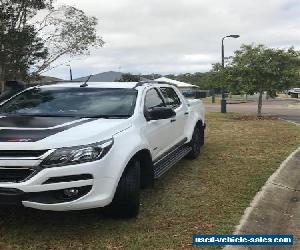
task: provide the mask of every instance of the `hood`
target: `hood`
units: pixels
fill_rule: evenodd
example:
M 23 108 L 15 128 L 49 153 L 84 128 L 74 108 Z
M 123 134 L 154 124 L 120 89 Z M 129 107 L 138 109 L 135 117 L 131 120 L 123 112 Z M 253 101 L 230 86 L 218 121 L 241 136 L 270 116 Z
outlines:
M 82 119 L 70 117 L 49 117 L 9 116 L 7 117 L 0 117 L 0 149 L 4 149 L 8 150 L 12 149 L 16 150 L 21 149 L 33 150 L 38 149 L 48 149 L 81 145 L 93 143 L 110 138 L 117 133 L 130 127 L 132 123 L 127 119 L 104 119 L 84 118 Z

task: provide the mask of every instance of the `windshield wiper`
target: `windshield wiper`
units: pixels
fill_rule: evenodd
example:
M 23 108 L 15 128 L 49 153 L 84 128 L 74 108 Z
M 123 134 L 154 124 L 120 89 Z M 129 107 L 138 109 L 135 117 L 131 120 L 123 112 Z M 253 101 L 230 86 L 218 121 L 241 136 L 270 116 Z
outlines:
M 33 117 L 67 117 L 90 118 L 96 118 L 113 119 L 123 119 L 128 118 L 131 116 L 129 115 L 94 115 L 90 116 L 76 115 L 52 114 L 20 114 L 16 113 L 12 114 L 6 113 L 0 113 L 0 116 L 16 116 Z
M 78 117 L 75 115 L 64 115 L 50 114 L 31 114 L 28 116 L 32 116 L 35 117 L 33 116 L 40 117 Z
M 84 118 L 97 118 L 112 119 L 117 119 L 122 118 L 120 119 L 128 118 L 131 116 L 129 115 L 96 115 L 94 116 L 81 117 Z
M 66 115 L 50 114 L 23 114 L 15 113 L 11 114 L 7 113 L 6 115 L 6 113 L 2 113 L 1 115 L 0 113 L 0 116 L 17 116 L 32 117 L 77 117 L 79 116 L 71 115 Z

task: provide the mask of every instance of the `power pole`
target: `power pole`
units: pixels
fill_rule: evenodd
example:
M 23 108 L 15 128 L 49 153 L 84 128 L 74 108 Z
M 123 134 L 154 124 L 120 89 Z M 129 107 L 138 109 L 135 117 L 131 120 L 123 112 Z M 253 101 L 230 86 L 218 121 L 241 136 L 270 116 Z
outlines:
M 3 66 L 0 62 L 0 90 L 2 94 L 4 90 L 4 83 L 3 79 L 4 81 L 4 75 L 3 75 L 4 73 Z M 1 45 L 0 56 L 3 52 L 4 54 L 4 46 L 2 43 Z
M 3 93 L 4 89 L 4 81 L 2 80 L 3 78 L 3 71 L 1 63 L 0 65 L 0 86 L 1 84 L 0 89 L 1 93 Z
M 73 81 L 73 75 L 71 65 L 70 66 L 69 70 L 70 76 L 70 80 Z

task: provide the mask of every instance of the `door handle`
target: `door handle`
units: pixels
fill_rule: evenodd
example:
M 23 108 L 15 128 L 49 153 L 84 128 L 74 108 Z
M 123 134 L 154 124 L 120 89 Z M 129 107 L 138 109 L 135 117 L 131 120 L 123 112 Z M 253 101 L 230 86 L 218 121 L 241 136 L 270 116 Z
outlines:
M 177 120 L 175 119 L 171 119 L 171 123 L 175 122 Z
M 184 115 L 188 115 L 189 113 L 190 112 L 185 112 Z

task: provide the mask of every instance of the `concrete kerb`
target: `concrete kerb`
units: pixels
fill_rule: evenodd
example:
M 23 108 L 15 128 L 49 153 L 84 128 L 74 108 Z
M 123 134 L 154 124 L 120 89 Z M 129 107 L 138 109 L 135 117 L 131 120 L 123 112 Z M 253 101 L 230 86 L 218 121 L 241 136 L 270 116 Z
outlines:
M 293 124 L 297 126 L 300 126 L 300 124 L 293 121 L 288 120 L 281 118 L 277 118 L 280 120 L 285 121 L 289 123 Z

